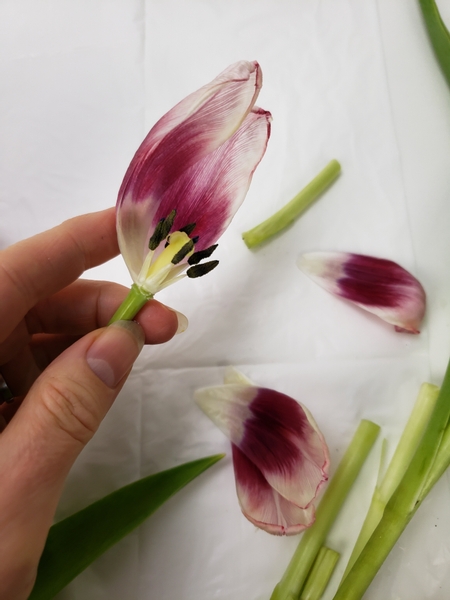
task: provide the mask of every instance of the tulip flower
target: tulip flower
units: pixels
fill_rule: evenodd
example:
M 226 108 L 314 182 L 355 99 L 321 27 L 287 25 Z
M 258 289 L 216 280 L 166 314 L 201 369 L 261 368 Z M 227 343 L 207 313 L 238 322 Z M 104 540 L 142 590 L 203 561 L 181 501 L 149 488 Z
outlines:
M 319 491 L 328 478 L 329 454 L 324 438 L 308 410 L 291 397 L 271 389 L 257 387 L 236 371 L 229 371 L 224 385 L 196 390 L 195 397 L 197 404 L 231 441 L 237 494 L 243 514 L 256 526 L 272 534 L 281 535 L 292 535 L 300 532 L 313 524 L 315 517 L 314 501 Z
M 340 252 L 315 252 L 302 255 L 297 262 L 298 267 L 315 282 L 334 295 L 343 298 L 376 315 L 388 323 L 394 325 L 396 331 L 418 334 L 425 311 L 426 301 L 425 291 L 419 281 L 405 269 L 392 261 L 363 255 Z
M 211 82 L 185 98 L 158 121 L 141 144 L 130 164 L 119 191 L 116 209 L 119 246 L 134 283 L 127 304 L 115 318 L 132 318 L 143 304 L 158 291 L 185 276 L 193 278 L 204 275 L 218 265 L 216 260 L 205 262 L 216 249 L 216 242 L 228 225 L 245 197 L 255 170 L 264 154 L 270 133 L 271 113 L 254 106 L 262 83 L 262 73 L 258 63 L 242 61 L 229 67 Z

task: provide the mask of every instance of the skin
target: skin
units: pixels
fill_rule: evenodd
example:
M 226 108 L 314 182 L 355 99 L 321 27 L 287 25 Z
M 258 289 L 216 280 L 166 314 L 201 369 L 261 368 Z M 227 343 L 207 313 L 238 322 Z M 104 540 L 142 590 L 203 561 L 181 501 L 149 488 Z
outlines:
M 144 343 L 157 344 L 170 340 L 178 330 L 178 319 L 175 312 L 153 300 L 147 303 L 131 325 L 106 327 L 108 321 L 127 293 L 127 289 L 116 284 L 78 279 L 84 271 L 107 261 L 118 254 L 114 208 L 72 219 L 55 228 L 9 247 L 0 253 L 0 372 L 15 397 L 14 403 L 0 405 L 0 598 L 19 600 L 27 598 L 33 586 L 37 567 L 66 477 L 75 459 L 94 434 L 122 387 Z

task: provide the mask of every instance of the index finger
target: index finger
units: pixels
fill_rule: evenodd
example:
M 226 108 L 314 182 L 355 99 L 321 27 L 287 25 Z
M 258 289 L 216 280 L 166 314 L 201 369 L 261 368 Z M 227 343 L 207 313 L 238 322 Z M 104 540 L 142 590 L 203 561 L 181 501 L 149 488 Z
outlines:
M 5 339 L 33 306 L 40 300 L 59 291 L 77 279 L 85 270 L 103 263 L 119 253 L 115 224 L 115 209 L 111 208 L 106 210 L 73 218 L 52 229 L 15 244 L 4 250 L 0 254 L 0 323 L 1 339 Z

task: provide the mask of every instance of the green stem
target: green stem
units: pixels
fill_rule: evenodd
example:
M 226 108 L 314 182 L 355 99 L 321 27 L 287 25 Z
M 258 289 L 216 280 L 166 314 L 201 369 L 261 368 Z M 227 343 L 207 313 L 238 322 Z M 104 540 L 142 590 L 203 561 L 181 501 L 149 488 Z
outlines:
M 435 406 L 439 391 L 438 387 L 425 382 L 421 387 L 415 404 L 387 470 L 380 485 L 376 487 L 371 502 L 368 512 L 353 550 L 342 579 L 344 579 L 369 539 L 382 517 L 386 506 L 389 500 L 402 479 L 423 436 L 426 427 Z
M 448 424 L 443 436 L 438 452 L 420 496 L 421 502 L 426 496 L 445 471 L 450 466 L 450 425 Z
M 271 600 L 287 600 L 291 594 L 294 599 L 298 598 L 317 555 L 349 491 L 361 469 L 378 435 L 380 429 L 378 425 L 366 420 L 362 420 L 332 479 L 326 489 L 317 510 L 315 524 L 304 533 L 298 546 L 281 580 L 277 585 L 272 593 Z
M 435 1 L 433 0 L 418 0 L 421 8 L 424 20 L 434 51 L 447 82 L 450 86 L 450 35 L 441 17 Z
M 434 410 L 422 439 L 406 472 L 400 483 L 387 504 L 381 520 L 353 566 L 340 586 L 333 600 L 360 600 L 394 545 L 431 488 L 430 483 L 435 483 L 435 466 L 440 460 L 440 446 L 444 439 L 444 432 L 447 427 L 450 415 L 450 362 Z
M 252 248 L 264 242 L 277 233 L 281 231 L 289 225 L 304 212 L 323 191 L 336 179 L 340 172 L 341 168 L 338 161 L 332 160 L 317 176 L 286 205 L 269 218 L 252 229 L 242 234 L 243 239 L 248 248 Z
M 135 284 L 133 284 L 127 296 L 108 323 L 110 324 L 119 320 L 132 320 L 143 306 L 153 297 L 153 295 L 140 288 Z
M 300 597 L 300 600 L 320 600 L 324 592 L 333 573 L 338 560 L 341 554 L 325 546 L 322 546 L 314 563 L 303 590 Z
M 423 383 L 419 391 L 418 397 L 412 411 L 382 482 L 380 486 L 380 495 L 383 501 L 387 503 L 402 479 L 414 455 L 423 436 L 434 410 L 439 393 L 439 388 L 433 384 Z

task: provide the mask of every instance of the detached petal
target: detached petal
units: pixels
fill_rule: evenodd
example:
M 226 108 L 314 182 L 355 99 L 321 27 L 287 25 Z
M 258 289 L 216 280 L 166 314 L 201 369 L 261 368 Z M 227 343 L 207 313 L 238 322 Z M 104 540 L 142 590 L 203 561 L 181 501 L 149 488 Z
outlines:
M 241 510 L 248 520 L 261 529 L 275 535 L 295 535 L 312 525 L 315 519 L 315 509 L 312 504 L 306 509 L 301 508 L 286 499 L 273 489 L 258 469 L 236 445 L 232 444 L 232 451 L 233 463 L 236 481 L 236 490 Z
M 325 441 L 310 413 L 295 400 L 286 395 L 270 389 L 257 387 L 243 382 L 203 389 L 196 391 L 195 398 L 200 407 L 233 443 L 233 456 L 238 494 L 244 515 L 267 531 L 280 533 L 295 532 L 311 524 L 314 517 L 312 502 L 328 477 L 329 457 Z
M 426 301 L 425 291 L 419 281 L 407 271 L 393 261 L 358 254 L 344 253 L 315 252 L 302 255 L 297 264 L 300 269 L 313 280 L 332 294 L 351 301 L 360 307 L 376 315 L 385 321 L 394 325 L 396 330 L 418 334 L 425 313 Z

